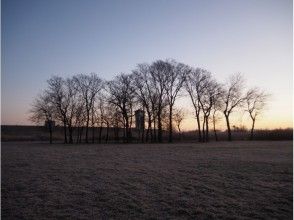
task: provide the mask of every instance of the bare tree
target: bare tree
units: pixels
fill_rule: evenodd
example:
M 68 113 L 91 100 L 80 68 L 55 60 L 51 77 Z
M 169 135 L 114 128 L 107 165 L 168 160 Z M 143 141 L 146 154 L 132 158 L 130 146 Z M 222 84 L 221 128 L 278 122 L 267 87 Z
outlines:
M 202 126 L 203 133 L 202 131 L 203 142 L 208 142 L 209 140 L 209 120 L 213 105 L 215 101 L 215 99 L 217 99 L 221 93 L 221 89 L 219 84 L 211 77 L 210 73 L 207 72 L 207 75 L 206 80 L 203 81 L 203 92 L 201 96 L 200 95 L 199 100 L 203 114 L 203 128 Z
M 101 117 L 99 113 L 99 108 L 98 110 L 99 102 L 97 106 L 94 105 L 92 106 L 91 111 L 91 122 L 92 138 L 91 136 L 92 140 L 92 144 L 94 144 L 95 140 L 95 125 L 99 125 L 100 123 L 99 132 L 100 139 L 101 141 L 101 136 L 103 125 L 102 120 L 101 122 Z
M 220 120 L 220 116 L 219 113 L 221 112 L 222 106 L 222 102 L 221 98 L 223 91 L 221 86 L 219 86 L 219 93 L 213 97 L 212 102 L 212 117 L 213 129 L 214 133 L 215 141 L 218 141 L 218 138 L 216 128 L 216 123 Z
M 161 115 L 161 117 L 162 127 L 163 131 L 169 131 L 170 124 L 169 121 L 170 121 L 169 118 L 169 109 L 167 108 L 163 108 Z M 174 126 L 172 126 L 172 129 L 174 129 Z
M 50 101 L 50 97 L 45 93 L 46 94 L 39 95 L 34 101 L 30 110 L 31 116 L 30 115 L 30 120 L 36 123 L 38 123 L 46 121 L 48 126 L 49 134 L 49 141 L 51 145 L 52 143 L 52 129 L 53 131 L 52 124 L 54 119 L 54 115 L 55 111 L 54 107 Z
M 67 134 L 67 117 L 69 105 L 69 101 L 67 98 L 66 92 L 65 81 L 62 77 L 57 76 L 53 76 L 47 81 L 48 85 L 48 90 L 47 88 L 46 92 L 48 95 L 48 101 L 52 103 L 52 104 L 55 108 L 56 114 L 55 112 L 56 118 L 56 119 L 61 121 L 63 125 L 64 133 L 64 143 L 68 143 Z
M 180 125 L 183 119 L 180 110 L 174 110 L 177 98 L 179 97 L 184 86 L 192 102 L 196 117 L 199 141 L 209 141 L 209 127 L 212 121 L 216 141 L 217 140 L 216 127 L 218 112 L 224 114 L 228 133 L 228 140 L 232 140 L 230 117 L 235 110 L 247 103 L 247 111 L 252 121 L 250 139 L 253 139 L 254 128 L 257 119 L 263 110 L 268 98 L 268 94 L 255 88 L 249 90 L 247 94 L 243 95 L 244 83 L 243 77 L 239 74 L 235 74 L 230 77 L 225 85 L 220 86 L 209 71 L 199 68 L 193 68 L 173 60 L 157 60 L 149 65 L 145 63 L 137 65 L 136 69 L 130 75 L 120 74 L 113 80 L 107 83 L 106 94 L 102 95 L 103 87 L 103 81 L 95 74 L 78 74 L 71 78 L 65 78 L 53 75 L 48 81 L 48 86 L 44 93 L 36 99 L 32 107 L 32 120 L 55 120 L 63 126 L 65 143 L 73 143 L 74 133 L 77 129 L 77 143 L 81 143 L 82 137 L 86 137 L 84 141 L 89 142 L 89 132 L 92 126 L 92 142 L 94 143 L 95 126 L 100 126 L 99 135 L 99 143 L 102 139 L 102 128 L 107 126 L 107 138 L 108 142 L 109 128 L 113 127 L 118 141 L 120 133 L 124 132 L 124 140 L 129 142 L 132 136 L 133 114 L 135 108 L 142 108 L 147 117 L 147 132 L 142 134 L 142 142 L 145 134 L 145 140 L 163 142 L 163 131 L 168 130 L 169 143 L 173 141 L 173 124 L 177 127 L 180 133 Z
M 175 123 L 179 133 L 180 137 L 181 138 L 182 138 L 181 129 L 180 127 L 185 117 L 185 112 L 182 108 L 178 108 L 174 110 L 176 111 L 175 112 L 173 116 L 173 119 Z
M 109 102 L 118 108 L 124 120 L 124 132 L 126 140 L 126 142 L 129 142 L 131 137 L 131 129 L 133 113 L 133 107 L 135 100 L 135 90 L 133 86 L 132 79 L 131 75 L 121 74 L 120 74 L 113 80 L 108 83 L 109 95 Z
M 113 123 L 114 121 L 115 116 L 115 111 L 113 111 L 113 109 L 111 105 L 107 105 L 110 104 L 106 102 L 102 102 L 100 106 L 101 108 L 101 117 L 102 121 L 106 126 L 106 131 L 105 142 L 107 143 L 109 139 L 109 132 L 110 126 L 115 124 L 117 123 Z
M 208 141 L 208 121 L 210 113 L 212 106 L 212 101 L 213 85 L 210 72 L 206 71 L 205 73 L 206 77 L 205 78 L 202 82 L 201 85 L 202 91 L 200 95 L 198 97 L 198 102 L 200 103 L 200 107 L 202 111 L 203 116 L 202 125 L 202 142 Z
M 164 84 L 165 91 L 166 93 L 169 110 L 169 142 L 172 142 L 173 132 L 172 127 L 173 111 L 173 107 L 174 105 L 179 92 L 182 88 L 184 81 L 185 83 L 186 75 L 190 72 L 190 68 L 188 66 L 181 63 L 177 63 L 173 60 L 169 60 L 171 61 L 166 61 L 167 68 L 166 66 L 167 71 L 165 71 L 165 74 L 167 74 L 166 78 L 166 82 Z
M 94 103 L 97 95 L 102 89 L 103 82 L 95 73 L 91 73 L 90 75 L 83 74 L 79 74 L 73 77 L 77 88 L 78 90 L 81 94 L 84 100 L 86 117 L 86 129 L 85 140 L 87 144 L 88 142 L 88 133 L 90 120 L 90 116 L 91 112 L 93 112 Z
M 68 103 L 66 114 L 66 121 L 68 129 L 69 137 L 69 143 L 73 143 L 73 133 L 76 126 L 75 127 L 74 120 L 76 118 L 80 116 L 76 114 L 79 114 L 80 106 L 80 100 L 78 95 L 77 90 L 74 85 L 74 80 L 71 78 L 67 78 L 64 83 L 65 88 L 64 90 L 65 102 Z
M 232 139 L 230 124 L 230 118 L 229 118 L 231 114 L 235 108 L 239 107 L 243 104 L 244 100 L 243 92 L 244 86 L 244 80 L 241 74 L 237 73 L 230 76 L 224 88 L 224 91 L 222 96 L 223 108 L 223 113 L 225 117 L 226 121 L 228 136 L 228 140 L 231 141 Z
M 106 137 L 106 142 L 108 141 L 109 131 L 110 124 L 111 118 L 113 114 L 112 113 L 111 106 L 108 105 L 107 100 L 106 94 L 101 95 L 98 102 L 98 107 L 96 112 L 97 114 L 96 119 L 97 117 L 97 122 L 99 125 L 99 143 L 101 143 L 102 137 L 102 130 L 104 125 L 106 125 L 107 129 L 107 135 L 106 133 L 107 139 Z
M 197 122 L 198 132 L 198 141 L 200 142 L 202 141 L 201 126 L 201 121 L 200 117 L 201 109 L 201 98 L 204 92 L 206 85 L 207 78 L 209 74 L 206 70 L 198 68 L 196 69 L 191 68 L 185 82 L 186 91 L 187 91 L 189 95 L 193 105 Z
M 152 141 L 153 139 L 152 124 L 152 108 L 155 104 L 153 98 L 154 92 L 151 85 L 150 78 L 150 66 L 147 64 L 139 64 L 135 70 L 133 72 L 133 76 L 134 80 L 133 80 L 135 88 L 136 98 L 137 96 L 138 101 L 143 107 L 144 111 L 146 111 L 148 119 L 147 125 L 146 140 L 147 142 L 149 138 L 150 135 Z
M 246 111 L 248 112 L 250 117 L 252 121 L 252 124 L 250 134 L 250 140 L 253 140 L 253 138 L 255 123 L 258 115 L 259 116 L 261 114 L 265 107 L 270 96 L 270 95 L 261 90 L 257 88 L 253 88 L 248 90 L 245 97 L 246 103 Z
M 85 110 L 84 106 L 83 99 L 79 99 L 78 103 L 77 104 L 76 110 L 74 118 L 74 126 L 77 130 L 77 136 L 76 143 L 81 143 L 82 141 L 82 136 L 83 132 L 84 122 L 86 118 L 85 117 Z
M 109 119 L 110 125 L 113 129 L 114 133 L 114 138 L 118 143 L 120 138 L 119 135 L 120 128 L 124 128 L 124 134 L 125 132 L 125 123 L 123 117 L 119 108 L 115 105 L 110 102 L 109 101 L 108 106 L 110 108 L 107 108 L 109 115 Z
M 162 116 L 163 110 L 167 105 L 167 103 L 165 85 L 167 82 L 167 77 L 169 72 L 172 71 L 172 67 L 168 62 L 160 60 L 156 60 L 158 61 L 153 62 L 150 68 L 151 81 L 154 91 L 155 89 L 155 93 L 153 94 L 153 98 L 156 102 L 156 103 L 153 107 L 154 112 L 154 116 L 156 113 L 156 117 L 154 117 L 154 124 L 155 126 L 155 121 L 157 118 L 158 137 L 158 141 L 162 143 Z

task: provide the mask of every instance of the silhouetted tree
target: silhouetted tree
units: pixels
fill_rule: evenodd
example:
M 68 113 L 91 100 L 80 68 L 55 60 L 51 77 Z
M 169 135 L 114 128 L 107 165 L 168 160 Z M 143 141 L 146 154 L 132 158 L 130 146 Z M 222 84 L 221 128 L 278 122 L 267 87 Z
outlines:
M 215 141 L 218 141 L 218 138 L 216 130 L 216 124 L 220 118 L 219 114 L 217 113 L 221 112 L 223 102 L 222 104 L 222 102 L 221 98 L 223 91 L 221 86 L 219 84 L 218 90 L 220 91 L 213 97 L 212 102 L 212 117 L 213 129 L 214 133 Z
M 83 99 L 79 99 L 79 102 L 78 100 L 77 105 L 74 120 L 74 124 L 77 129 L 77 136 L 76 143 L 81 143 L 82 141 L 82 137 L 84 125 L 85 117 L 85 110 L 84 106 Z
M 261 90 L 257 88 L 253 88 L 248 90 L 245 97 L 246 103 L 246 110 L 249 114 L 250 117 L 252 121 L 252 124 L 250 134 L 250 140 L 253 140 L 253 136 L 255 124 L 257 118 L 262 112 L 267 103 L 268 99 L 270 95 Z
M 90 115 L 93 110 L 95 99 L 97 95 L 102 89 L 103 82 L 95 73 L 91 73 L 90 75 L 83 74 L 79 74 L 75 76 L 73 78 L 75 82 L 77 89 L 81 94 L 84 100 L 85 109 L 86 117 L 86 133 L 85 140 L 87 144 L 88 142 L 88 134 L 90 119 Z
M 55 115 L 57 120 L 59 120 L 62 122 L 64 131 L 64 143 L 68 143 L 67 136 L 67 117 L 69 105 L 69 100 L 67 94 L 65 83 L 65 80 L 61 77 L 57 76 L 53 76 L 47 81 L 48 85 L 48 89 L 46 91 L 47 94 L 49 99 L 48 101 L 52 103 L 52 104 L 55 108 L 56 113 Z
M 65 102 L 68 103 L 66 114 L 66 123 L 68 128 L 69 138 L 69 143 L 73 143 L 73 134 L 74 130 L 76 127 L 76 125 L 74 121 L 77 117 L 79 117 L 81 105 L 81 101 L 79 97 L 78 92 L 75 86 L 74 85 L 75 81 L 71 78 L 67 78 L 64 82 L 64 90 Z
M 55 109 L 51 102 L 50 101 L 50 96 L 49 98 L 48 94 L 41 94 L 43 95 L 39 95 L 34 101 L 30 110 L 30 115 L 31 113 L 30 120 L 37 123 L 38 123 L 46 121 L 48 125 L 49 135 L 49 141 L 51 145 L 52 143 L 52 129 L 53 131 L 52 125 L 54 118 Z
M 199 100 L 203 114 L 203 142 L 208 142 L 209 140 L 209 120 L 211 112 L 215 99 L 217 99 L 221 93 L 221 88 L 219 84 L 213 79 L 210 73 L 207 73 L 207 75 L 206 79 L 203 84 L 204 91 L 203 91 L 202 95 Z
M 95 74 L 79 74 L 69 78 L 54 76 L 47 80 L 48 86 L 41 95 L 37 97 L 32 106 L 31 112 L 32 114 L 31 121 L 45 120 L 49 122 L 54 120 L 59 124 L 63 125 L 64 137 L 64 143 L 73 143 L 74 134 L 77 134 L 76 142 L 80 144 L 84 136 L 87 144 L 89 140 L 89 126 L 92 127 L 92 143 L 94 143 L 95 127 L 99 125 L 99 143 L 102 139 L 102 128 L 107 127 L 105 142 L 108 142 L 110 126 L 114 131 L 115 139 L 119 141 L 119 131 L 123 126 L 124 141 L 129 142 L 132 136 L 133 112 L 135 108 L 142 108 L 147 116 L 147 125 L 146 140 L 163 142 L 163 130 L 168 130 L 169 143 L 173 141 L 173 126 L 175 124 L 181 134 L 180 125 L 183 117 L 180 110 L 173 111 L 178 96 L 180 96 L 182 87 L 184 86 L 193 104 L 198 128 L 198 141 L 209 141 L 209 127 L 212 120 L 215 139 L 217 140 L 216 126 L 217 116 L 220 111 L 225 117 L 228 135 L 228 140 L 232 140 L 230 121 L 230 114 L 247 103 L 246 109 L 252 121 L 250 139 L 253 139 L 254 129 L 257 117 L 261 114 L 268 99 L 268 94 L 256 88 L 248 90 L 247 94 L 243 95 L 244 79 L 240 74 L 235 74 L 230 77 L 225 85 L 220 85 L 207 70 L 199 68 L 193 68 L 173 60 L 157 60 L 150 64 L 139 64 L 131 74 L 120 74 L 113 80 L 108 82 L 105 89 L 102 80 Z M 49 127 L 50 135 L 50 142 L 52 142 L 52 128 Z M 144 137 L 143 131 L 142 142 Z
M 109 102 L 109 107 L 110 125 L 113 129 L 114 131 L 114 138 L 118 143 L 119 141 L 119 134 L 120 128 L 124 128 L 124 134 L 125 132 L 125 123 L 123 117 L 119 108 L 115 105 Z
M 138 102 L 142 105 L 144 110 L 147 114 L 147 124 L 146 141 L 148 141 L 149 137 L 150 135 L 152 141 L 153 139 L 152 124 L 152 116 L 153 118 L 152 111 L 152 106 L 156 105 L 155 104 L 153 98 L 154 92 L 152 88 L 150 77 L 150 66 L 147 64 L 139 64 L 135 70 L 133 72 L 133 80 L 135 88 L 136 98 L 137 96 Z
M 166 61 L 166 69 L 168 70 L 163 72 L 168 75 L 166 77 L 166 81 L 163 85 L 166 93 L 167 101 L 169 109 L 169 142 L 172 142 L 173 132 L 172 126 L 173 112 L 173 107 L 174 105 L 179 92 L 182 88 L 184 82 L 185 82 L 187 74 L 189 73 L 191 69 L 188 66 L 181 63 L 178 63 L 173 60 L 169 60 L 171 61 Z
M 102 130 L 104 126 L 105 124 L 107 128 L 106 141 L 107 142 L 108 140 L 109 130 L 111 113 L 111 107 L 108 105 L 107 100 L 106 94 L 102 94 L 104 95 L 99 98 L 97 113 L 97 122 L 99 125 L 99 143 L 101 143 L 102 137 Z M 98 113 L 99 111 L 99 115 Z
M 201 126 L 201 121 L 200 117 L 201 109 L 201 103 L 200 101 L 205 89 L 207 78 L 209 74 L 206 70 L 198 68 L 197 69 L 191 68 L 185 82 L 186 91 L 187 91 L 189 95 L 193 105 L 197 122 L 198 132 L 198 141 L 200 142 L 202 141 Z
M 106 126 L 106 131 L 105 142 L 107 143 L 109 139 L 109 130 L 110 126 L 112 126 L 116 124 L 115 122 L 114 124 L 115 112 L 110 104 L 104 101 L 105 102 L 101 101 L 103 102 L 100 102 L 101 114 L 101 119 Z
M 155 92 L 153 99 L 157 101 L 154 107 L 154 114 L 156 114 L 158 133 L 158 141 L 162 143 L 162 114 L 163 110 L 167 105 L 167 99 L 166 94 L 165 85 L 167 82 L 167 77 L 170 71 L 172 71 L 172 67 L 169 62 L 160 60 L 156 60 L 158 61 L 153 62 L 151 66 L 150 65 L 151 82 Z M 155 124 L 155 116 L 154 118 L 154 126 Z
M 181 124 L 185 117 L 185 112 L 182 108 L 178 108 L 173 112 L 175 112 L 173 116 L 173 119 L 176 125 L 176 126 L 178 129 L 179 134 L 181 139 L 182 139 L 181 128 L 180 129 Z
M 229 118 L 234 109 L 241 106 L 243 104 L 244 100 L 243 92 L 244 86 L 244 80 L 241 74 L 237 73 L 230 76 L 225 86 L 224 87 L 223 96 L 222 94 L 223 109 L 223 113 L 225 117 L 226 121 L 228 136 L 228 140 L 231 141 L 232 139 L 231 133 L 230 122 Z
M 121 74 L 117 76 L 116 77 L 116 78 L 108 83 L 109 95 L 109 102 L 116 106 L 119 110 L 124 120 L 124 129 L 125 133 L 126 141 L 129 142 L 131 137 L 131 128 L 133 112 L 133 107 L 135 99 L 135 93 L 131 75 Z

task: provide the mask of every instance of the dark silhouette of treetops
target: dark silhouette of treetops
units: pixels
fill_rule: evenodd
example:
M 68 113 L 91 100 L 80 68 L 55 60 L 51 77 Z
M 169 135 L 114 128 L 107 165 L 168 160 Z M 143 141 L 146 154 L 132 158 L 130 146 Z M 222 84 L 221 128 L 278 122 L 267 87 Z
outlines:
M 35 98 L 30 110 L 31 115 L 30 120 L 37 123 L 47 121 L 50 143 L 52 143 L 52 132 L 54 123 L 63 127 L 64 143 L 89 143 L 91 136 L 93 144 L 95 140 L 94 128 L 99 127 L 98 139 L 101 143 L 102 129 L 106 129 L 106 143 L 109 138 L 109 130 L 114 128 L 115 138 L 119 140 L 119 132 L 123 129 L 123 142 L 132 142 L 135 122 L 135 113 L 138 109 L 144 116 L 139 120 L 143 120 L 143 128 L 139 128 L 142 142 L 163 142 L 163 131 L 168 131 L 168 141 L 173 142 L 173 133 L 177 130 L 181 135 L 181 124 L 186 115 L 185 109 L 175 107 L 176 100 L 183 95 L 189 97 L 193 108 L 196 120 L 197 137 L 199 142 L 209 142 L 210 125 L 212 125 L 215 140 L 218 140 L 216 129 L 217 122 L 223 118 L 226 123 L 228 140 L 232 141 L 231 122 L 231 114 L 236 111 L 246 111 L 252 122 L 249 139 L 253 139 L 256 122 L 268 102 L 270 95 L 256 87 L 246 90 L 244 77 L 239 73 L 230 75 L 225 83 L 219 83 L 208 70 L 192 67 L 169 58 L 168 60 L 157 60 L 150 64 L 144 63 L 138 64 L 131 74 L 120 73 L 113 80 L 107 81 L 103 80 L 96 73 L 84 74 L 79 74 L 66 78 L 58 76 L 52 76 L 47 82 L 47 88 Z

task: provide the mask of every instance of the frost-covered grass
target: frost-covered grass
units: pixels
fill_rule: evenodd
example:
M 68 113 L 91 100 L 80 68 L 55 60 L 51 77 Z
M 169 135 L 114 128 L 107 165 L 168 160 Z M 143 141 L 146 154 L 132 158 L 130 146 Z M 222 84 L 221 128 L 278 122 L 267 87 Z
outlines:
M 31 143 L 2 143 L 2 219 L 128 219 L 292 219 L 292 141 L 283 142 L 224 142 L 204 144 L 173 144 L 87 145 L 54 145 Z

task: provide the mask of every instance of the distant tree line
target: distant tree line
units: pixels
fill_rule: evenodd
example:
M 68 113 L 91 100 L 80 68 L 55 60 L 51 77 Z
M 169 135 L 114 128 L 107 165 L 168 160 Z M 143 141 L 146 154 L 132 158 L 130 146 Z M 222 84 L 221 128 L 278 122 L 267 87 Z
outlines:
M 99 126 L 99 142 L 101 142 L 101 135 L 102 129 L 106 129 L 106 142 L 108 138 L 110 128 L 123 129 L 124 141 L 129 143 L 132 139 L 132 128 L 134 124 L 134 112 L 138 109 L 143 109 L 146 120 L 146 128 L 142 134 L 142 142 L 163 142 L 163 129 L 168 130 L 168 140 L 172 143 L 174 127 L 176 126 L 180 132 L 180 126 L 185 116 L 183 109 L 175 108 L 175 104 L 178 97 L 185 95 L 189 97 L 193 106 L 196 119 L 197 134 L 199 142 L 209 142 L 209 126 L 212 125 L 215 139 L 217 141 L 216 124 L 222 114 L 226 122 L 228 141 L 232 140 L 230 116 L 237 108 L 247 111 L 252 121 L 250 138 L 253 139 L 255 123 L 258 117 L 266 105 L 269 95 L 258 88 L 245 89 L 245 82 L 241 74 L 237 73 L 230 76 L 225 84 L 219 83 L 208 70 L 192 67 L 174 60 L 157 60 L 150 64 L 138 64 L 131 74 L 120 74 L 110 81 L 103 80 L 96 73 L 86 74 L 78 74 L 68 78 L 54 76 L 47 80 L 47 88 L 35 98 L 30 111 L 32 121 L 38 123 L 46 121 L 54 121 L 63 127 L 64 143 L 94 142 L 95 138 L 94 128 Z M 50 143 L 52 143 L 52 126 L 49 122 Z

